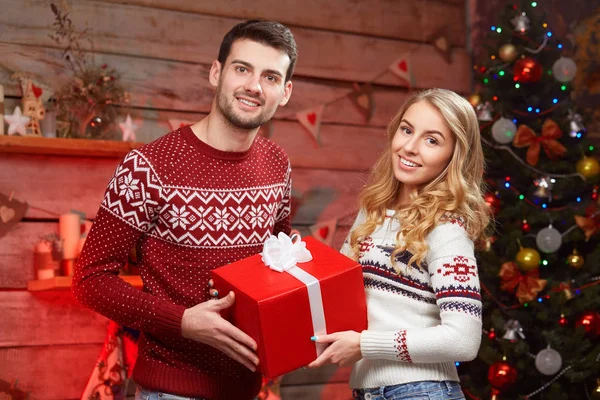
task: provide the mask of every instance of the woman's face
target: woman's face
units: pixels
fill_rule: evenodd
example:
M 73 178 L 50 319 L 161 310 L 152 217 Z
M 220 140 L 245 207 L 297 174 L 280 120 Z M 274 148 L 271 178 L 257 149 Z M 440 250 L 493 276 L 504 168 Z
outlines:
M 425 101 L 419 101 L 408 108 L 403 116 L 398 129 L 395 134 L 391 143 L 392 165 L 395 178 L 402 183 L 402 190 L 405 195 L 414 189 L 425 185 L 439 176 L 445 169 L 452 157 L 456 140 L 454 135 L 450 130 L 438 109 Z

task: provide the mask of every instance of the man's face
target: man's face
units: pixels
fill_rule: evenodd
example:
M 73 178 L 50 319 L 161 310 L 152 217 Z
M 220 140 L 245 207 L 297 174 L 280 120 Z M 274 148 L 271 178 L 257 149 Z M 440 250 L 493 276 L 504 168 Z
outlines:
M 210 83 L 217 87 L 216 99 L 217 109 L 231 125 L 237 128 L 251 130 L 259 127 L 272 118 L 278 106 L 283 106 L 288 102 L 292 89 L 291 81 L 285 82 L 285 76 L 290 63 L 289 57 L 283 52 L 276 49 L 247 39 L 234 41 L 230 53 L 222 66 L 217 60 L 213 63 L 210 73 Z

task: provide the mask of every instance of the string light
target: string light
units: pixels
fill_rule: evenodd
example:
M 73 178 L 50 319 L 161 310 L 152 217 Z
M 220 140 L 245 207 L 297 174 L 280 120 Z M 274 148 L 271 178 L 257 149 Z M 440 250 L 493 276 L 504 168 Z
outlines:
M 546 266 L 550 263 L 546 260 L 543 260 L 542 263 L 545 267 Z
M 561 88 L 561 90 L 565 91 L 567 89 L 566 85 L 562 85 Z
M 494 31 L 496 30 L 496 27 L 495 26 L 491 26 L 491 30 Z
M 518 83 L 516 83 L 515 86 L 515 88 L 519 89 L 520 88 L 520 84 Z
M 505 74 L 505 73 L 502 69 L 501 72 L 500 70 L 498 74 L 501 76 L 504 76 Z
M 547 32 L 547 36 L 550 37 L 552 36 L 552 33 L 551 32 Z
M 594 150 L 594 146 L 592 145 L 589 146 L 589 151 L 593 151 Z
M 558 49 L 562 49 L 563 45 L 562 47 L 562 44 L 558 44 L 557 48 L 558 46 Z
M 496 30 L 497 33 L 501 33 L 502 31 L 502 30 L 499 26 Z
M 536 7 L 537 6 L 537 2 L 532 2 L 531 5 L 532 7 Z
M 557 104 L 558 103 L 558 99 L 556 98 L 554 98 L 553 101 L 554 104 Z

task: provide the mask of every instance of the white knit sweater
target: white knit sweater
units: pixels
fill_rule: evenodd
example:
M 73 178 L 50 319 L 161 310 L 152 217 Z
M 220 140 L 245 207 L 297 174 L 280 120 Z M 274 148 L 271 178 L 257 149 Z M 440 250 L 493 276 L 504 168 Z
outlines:
M 471 360 L 476 357 L 481 339 L 481 320 L 482 308 L 478 273 L 474 253 L 474 247 L 465 230 L 462 219 L 448 216 L 425 238 L 430 249 L 424 265 L 420 268 L 415 265 L 406 267 L 412 255 L 408 252 L 398 255 L 396 264 L 403 271 L 399 276 L 392 267 L 390 257 L 394 247 L 396 234 L 400 227 L 393 210 L 389 210 L 383 224 L 361 243 L 359 259 L 363 269 L 368 315 L 368 330 L 362 332 L 360 342 L 363 359 L 354 365 L 350 380 L 351 388 L 371 388 L 420 381 L 459 381 L 454 362 Z M 354 224 L 353 228 L 364 221 L 365 215 L 361 212 Z M 340 251 L 349 255 L 348 239 Z

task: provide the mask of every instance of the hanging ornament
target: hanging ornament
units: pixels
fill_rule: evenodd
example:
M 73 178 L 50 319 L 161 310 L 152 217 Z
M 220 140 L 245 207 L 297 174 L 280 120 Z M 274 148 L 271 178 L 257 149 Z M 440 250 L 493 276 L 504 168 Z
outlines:
M 483 240 L 478 241 L 476 244 L 477 248 L 484 251 L 488 252 L 491 250 L 493 243 L 498 239 L 494 236 L 490 236 Z
M 592 193 L 592 199 L 594 200 L 598 200 L 598 185 L 597 185 L 595 186 L 594 187 Z
M 469 96 L 468 100 L 470 104 L 474 107 L 477 107 L 481 102 L 481 96 L 478 94 L 473 94 Z
M 500 207 L 501 203 L 499 198 L 493 193 L 486 193 L 484 197 L 484 199 L 486 203 L 494 215 L 495 215 L 500 211 Z
M 568 115 L 569 123 L 569 137 L 576 138 L 577 136 L 586 132 L 586 128 L 583 124 L 581 115 L 576 113 L 569 109 Z
M 576 327 L 583 327 L 585 333 L 591 337 L 597 337 L 600 333 L 600 314 L 597 312 L 590 311 L 592 312 L 587 312 L 580 316 L 576 323 Z
M 516 61 L 513 68 L 514 80 L 518 82 L 525 83 L 534 83 L 540 80 L 543 72 L 542 66 L 534 59 L 530 57 L 526 57 Z
M 522 247 L 517 254 L 515 260 L 520 269 L 525 272 L 533 270 L 538 268 L 541 260 L 540 254 L 536 250 L 532 248 L 524 248 Z
M 491 340 L 494 340 L 496 338 L 496 334 L 494 328 L 491 328 L 488 334 L 488 338 Z
M 582 267 L 583 266 L 585 261 L 583 256 L 575 249 L 573 249 L 573 251 L 567 258 L 567 263 L 570 267 L 578 269 Z
M 506 331 L 502 338 L 511 341 L 516 341 L 520 337 L 521 339 L 525 339 L 525 336 L 523 332 L 523 329 L 519 321 L 511 319 L 505 323 L 504 328 Z
M 499 58 L 504 62 L 509 63 L 514 61 L 518 55 L 517 52 L 516 46 L 512 44 L 505 44 L 500 47 L 499 52 Z
M 530 21 L 525 12 L 522 12 L 522 13 L 515 16 L 511 21 L 514 27 L 514 30 L 521 33 L 525 33 L 530 27 Z
M 491 104 L 487 101 L 486 102 L 482 104 L 480 103 L 476 108 L 479 122 L 480 121 L 490 121 L 493 119 L 492 114 L 493 109 L 492 108 Z
M 517 126 L 509 119 L 502 117 L 493 123 L 491 130 L 492 136 L 495 141 L 501 144 L 511 143 L 517 131 Z
M 551 119 L 546 119 L 542 126 L 541 135 L 537 136 L 535 132 L 531 128 L 524 124 L 520 125 L 514 137 L 513 144 L 516 148 L 528 147 L 526 161 L 531 165 L 536 165 L 539 160 L 540 149 L 542 148 L 547 156 L 553 160 L 559 158 L 565 154 L 568 150 L 557 140 L 564 134 L 555 121 Z
M 596 213 L 589 217 L 577 215 L 574 216 L 575 223 L 584 233 L 587 242 L 590 238 L 600 230 L 600 215 Z
M 533 300 L 540 291 L 544 289 L 547 283 L 547 280 L 539 279 L 539 269 L 537 268 L 532 269 L 523 275 L 519 270 L 515 262 L 508 262 L 503 263 L 498 274 L 501 280 L 501 284 L 500 289 L 511 292 L 515 291 L 515 295 L 520 303 L 524 303 Z
M 524 219 L 522 220 L 521 229 L 523 233 L 529 233 L 531 228 L 529 224 L 526 219 Z
M 576 171 L 582 175 L 586 178 L 593 178 L 597 176 L 600 172 L 600 165 L 597 159 L 593 157 L 585 156 L 577 162 L 576 167 Z
M 537 197 L 541 199 L 546 199 L 550 202 L 552 199 L 552 195 L 551 191 L 555 180 L 547 176 L 543 176 L 533 181 L 536 188 L 533 194 Z
M 561 57 L 555 61 L 552 67 L 552 71 L 553 75 L 558 81 L 563 83 L 571 81 L 575 76 L 577 71 L 577 67 L 575 63 L 571 58 L 565 57 Z
M 567 326 L 568 325 L 568 321 L 562 313 L 558 322 L 559 325 L 563 327 Z
M 562 282 L 559 286 L 552 289 L 553 292 L 562 292 L 564 295 L 566 301 L 571 300 L 574 296 L 571 290 L 571 284 L 567 282 L 568 283 Z
M 539 372 L 545 375 L 554 375 L 559 371 L 562 366 L 562 358 L 560 354 L 549 346 L 537 354 L 535 360 L 535 366 Z
M 517 378 L 517 370 L 511 365 L 504 361 L 500 361 L 493 364 L 489 367 L 488 374 L 488 380 L 492 387 L 498 391 L 503 391 L 508 389 L 516 382 Z M 497 391 L 495 394 L 496 395 L 500 394 Z
M 536 245 L 542 252 L 547 253 L 551 253 L 555 252 L 559 249 L 562 244 L 562 237 L 561 233 L 550 224 L 549 226 L 540 230 L 536 236 Z

